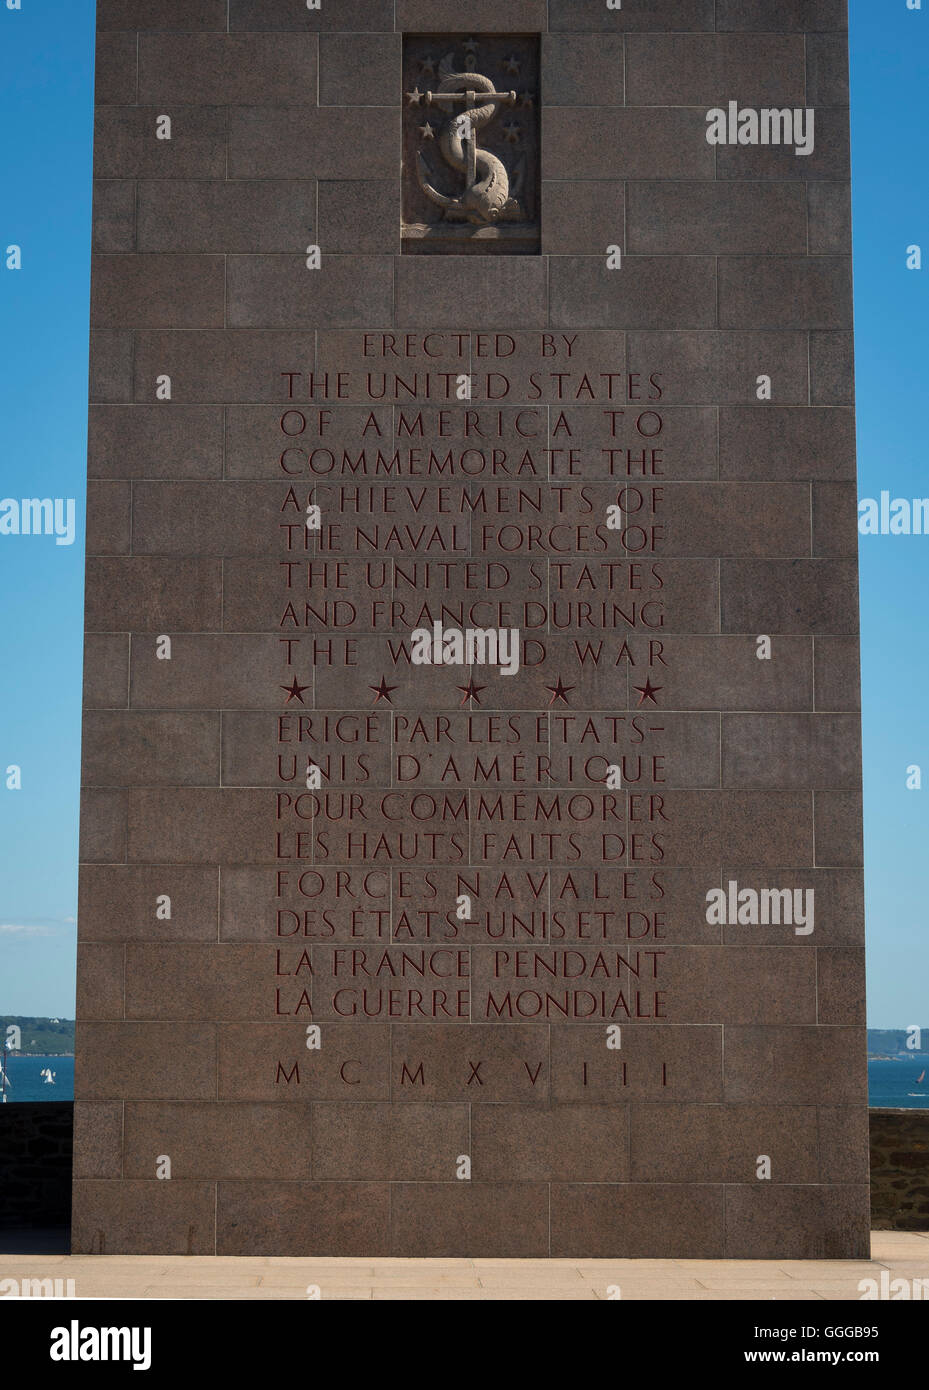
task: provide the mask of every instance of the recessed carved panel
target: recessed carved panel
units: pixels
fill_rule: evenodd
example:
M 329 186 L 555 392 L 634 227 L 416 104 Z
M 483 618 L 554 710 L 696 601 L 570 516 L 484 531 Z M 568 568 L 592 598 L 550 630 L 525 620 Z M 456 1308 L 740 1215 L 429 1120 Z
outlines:
M 403 65 L 403 251 L 418 254 L 531 254 L 539 252 L 539 148 L 538 125 L 539 56 L 537 36 L 412 35 L 405 38 Z

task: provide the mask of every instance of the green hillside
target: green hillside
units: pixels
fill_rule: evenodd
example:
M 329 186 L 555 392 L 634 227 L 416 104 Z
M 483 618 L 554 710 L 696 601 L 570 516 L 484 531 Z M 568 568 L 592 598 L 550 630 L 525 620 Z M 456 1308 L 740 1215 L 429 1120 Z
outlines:
M 9 1025 L 17 1025 L 21 1031 L 21 1053 L 25 1055 L 73 1055 L 75 1050 L 75 1020 L 8 1015 L 0 1015 L 0 1047 L 6 1038 Z
M 908 1056 L 929 1054 L 929 1028 L 920 1027 L 919 1048 L 912 1049 L 907 1047 L 908 1032 L 904 1029 L 868 1029 L 868 1053 L 872 1056 L 892 1057 L 901 1054 Z

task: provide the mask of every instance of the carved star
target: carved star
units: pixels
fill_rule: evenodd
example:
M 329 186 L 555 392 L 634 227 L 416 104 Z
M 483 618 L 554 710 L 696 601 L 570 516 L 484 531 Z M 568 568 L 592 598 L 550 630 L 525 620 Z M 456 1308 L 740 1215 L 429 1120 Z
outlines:
M 418 86 L 406 94 L 408 101 L 413 105 L 419 105 L 422 101 L 424 94 L 419 90 Z
M 435 75 L 436 68 L 435 61 L 432 57 L 428 56 L 420 61 L 420 66 L 423 74 Z
M 508 122 L 504 127 L 505 138 L 507 142 L 515 144 L 519 141 L 521 133 L 521 129 L 519 125 L 513 122 Z
M 518 76 L 520 71 L 520 63 L 512 54 L 504 60 L 503 66 L 506 72 L 511 75 Z
M 648 676 L 644 687 L 633 687 L 636 691 L 640 692 L 640 699 L 637 705 L 641 706 L 646 699 L 651 700 L 653 704 L 657 705 L 656 695 L 664 688 L 652 686 Z
M 534 104 L 534 96 L 528 91 L 521 94 L 519 103 L 522 108 L 533 110 Z
M 472 678 L 466 687 L 455 687 L 462 692 L 464 697 L 461 703 L 462 707 L 469 699 L 473 699 L 480 705 L 479 693 L 484 690 L 487 686 L 476 686 Z
M 392 704 L 391 693 L 399 687 L 395 686 L 387 686 L 386 679 L 382 676 L 378 686 L 368 686 L 376 695 L 375 704 L 380 702 L 383 699 Z
M 545 688 L 552 693 L 552 697 L 550 701 L 550 706 L 554 704 L 556 699 L 561 700 L 563 703 L 568 704 L 567 696 L 569 692 L 576 688 L 575 686 L 565 686 L 559 675 L 556 686 L 546 686 Z
M 303 703 L 303 692 L 310 687 L 307 685 L 300 685 L 295 677 L 291 686 L 280 685 L 280 688 L 287 693 L 287 698 L 286 703 L 289 704 L 294 698 Z
M 425 140 L 431 140 L 435 138 L 434 131 L 435 128 L 428 121 L 425 125 L 419 128 L 421 136 Z

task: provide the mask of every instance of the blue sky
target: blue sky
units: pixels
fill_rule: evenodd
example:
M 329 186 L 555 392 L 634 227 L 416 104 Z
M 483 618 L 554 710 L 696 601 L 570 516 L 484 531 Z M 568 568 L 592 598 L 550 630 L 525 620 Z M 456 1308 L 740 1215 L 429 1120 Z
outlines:
M 851 0 L 851 92 L 859 497 L 877 497 L 882 489 L 905 498 L 929 496 L 926 359 L 929 294 L 929 190 L 926 158 L 929 52 L 929 7 L 911 12 L 902 0 Z M 863 536 L 859 543 L 862 632 L 866 897 L 869 1023 L 885 1028 L 929 1021 L 929 608 L 929 536 Z M 907 791 L 904 771 L 913 763 L 923 768 L 924 790 Z M 920 244 L 926 267 L 919 272 L 906 269 L 906 247 Z
M 23 768 L 22 791 L 0 790 L 0 1013 L 73 1015 L 80 717 L 94 0 L 24 0 L 18 12 L 0 0 L 0 247 L 23 247 L 23 270 L 0 269 L 0 495 L 75 497 L 78 504 L 78 539 L 70 548 L 45 537 L 3 537 L 0 546 L 3 660 L 0 664 L 0 772 L 14 762 Z M 929 496 L 925 443 L 927 283 L 929 272 L 929 185 L 925 172 L 929 10 L 908 11 L 905 0 L 851 0 L 852 122 L 860 496 Z M 861 540 L 866 875 L 869 959 L 869 1022 L 878 1028 L 929 1022 L 929 720 L 929 644 L 925 614 L 929 583 L 929 536 L 868 536 Z M 914 762 L 926 771 L 926 790 L 907 791 L 904 770 Z M 928 268 L 907 271 L 904 252 L 911 243 L 923 246 Z
M 94 0 L 24 0 L 19 12 L 0 2 L 0 246 L 21 245 L 24 268 L 14 273 L 0 260 L 0 496 L 75 497 L 79 535 L 72 546 L 57 546 L 52 538 L 3 536 L 0 545 L 3 660 L 0 664 L 0 772 L 14 762 L 23 768 L 22 791 L 8 791 L 0 781 L 0 1012 L 73 1017 L 83 600 L 83 538 L 86 447 Z

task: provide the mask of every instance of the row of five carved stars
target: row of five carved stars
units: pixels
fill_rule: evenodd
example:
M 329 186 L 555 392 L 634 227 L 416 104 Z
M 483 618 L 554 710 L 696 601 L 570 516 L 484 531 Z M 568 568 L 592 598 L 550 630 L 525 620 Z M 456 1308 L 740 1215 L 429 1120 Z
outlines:
M 567 695 L 577 687 L 564 685 L 560 674 L 556 685 L 543 687 L 553 695 L 549 703 L 552 706 L 557 700 L 569 705 Z M 375 705 L 383 699 L 392 704 L 391 694 L 399 687 L 386 684 L 386 679 L 382 676 L 378 686 L 367 686 L 375 695 Z M 652 686 L 648 677 L 644 686 L 632 687 L 641 694 L 637 705 L 642 706 L 646 699 L 657 705 L 656 696 L 664 687 Z M 480 693 L 487 688 L 486 685 L 476 685 L 472 677 L 466 687 L 455 687 L 464 694 L 463 705 L 470 699 L 480 704 Z M 300 684 L 295 677 L 291 686 L 281 686 L 287 695 L 287 705 L 295 698 L 304 705 L 303 693 L 310 687 L 306 684 Z

